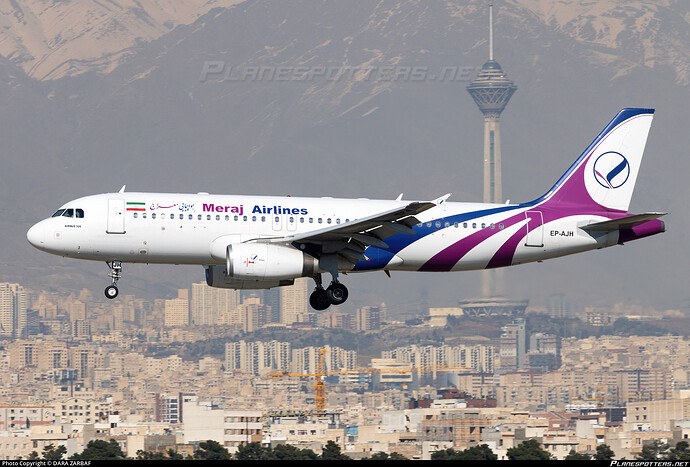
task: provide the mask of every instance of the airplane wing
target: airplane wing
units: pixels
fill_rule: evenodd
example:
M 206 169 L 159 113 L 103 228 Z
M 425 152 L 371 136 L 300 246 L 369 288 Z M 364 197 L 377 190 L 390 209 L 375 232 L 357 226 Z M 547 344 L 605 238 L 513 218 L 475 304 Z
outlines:
M 292 235 L 262 240 L 272 243 L 308 243 L 322 245 L 322 253 L 338 253 L 355 260 L 367 260 L 363 253 L 367 246 L 375 246 L 381 248 L 389 248 L 384 240 L 397 233 L 416 234 L 411 227 L 420 222 L 415 216 L 429 209 L 443 204 L 451 194 L 447 194 L 433 201 L 423 202 L 410 202 L 399 207 L 362 218 L 316 230 Z
M 643 213 L 645 214 L 640 214 L 628 216 L 618 219 L 594 223 L 580 227 L 585 230 L 600 231 L 613 231 L 623 229 L 631 228 L 648 221 L 656 219 L 667 214 L 668 213 Z

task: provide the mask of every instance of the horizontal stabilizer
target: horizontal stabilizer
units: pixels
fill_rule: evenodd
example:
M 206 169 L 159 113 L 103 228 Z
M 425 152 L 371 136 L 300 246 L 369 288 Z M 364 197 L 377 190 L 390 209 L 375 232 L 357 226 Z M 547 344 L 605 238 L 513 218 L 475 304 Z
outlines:
M 640 214 L 628 216 L 622 218 L 606 221 L 594 223 L 580 227 L 584 230 L 601 231 L 612 231 L 631 228 L 643 223 L 659 218 L 667 214 L 668 213 L 643 213 L 645 214 Z

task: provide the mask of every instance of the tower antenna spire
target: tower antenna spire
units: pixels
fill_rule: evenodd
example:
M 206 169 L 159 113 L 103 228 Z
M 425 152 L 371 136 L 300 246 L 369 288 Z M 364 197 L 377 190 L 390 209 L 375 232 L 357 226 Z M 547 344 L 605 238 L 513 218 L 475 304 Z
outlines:
M 489 56 L 489 60 L 493 60 L 493 2 L 490 2 L 489 5 Z

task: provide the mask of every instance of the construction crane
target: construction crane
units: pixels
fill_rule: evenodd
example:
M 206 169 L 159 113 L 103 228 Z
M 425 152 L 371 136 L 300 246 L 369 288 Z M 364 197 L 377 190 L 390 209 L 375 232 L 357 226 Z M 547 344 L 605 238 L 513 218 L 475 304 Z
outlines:
M 448 371 L 465 371 L 469 368 L 462 366 L 455 367 L 447 365 L 431 365 L 416 367 L 410 362 L 398 362 L 407 366 L 404 368 L 368 368 L 344 369 L 336 370 L 325 372 L 325 357 L 326 349 L 321 348 L 318 355 L 316 372 L 312 374 L 308 373 L 291 373 L 287 371 L 269 374 L 272 377 L 315 377 L 314 392 L 315 408 L 317 414 L 324 414 L 327 400 L 326 395 L 325 376 L 339 376 L 351 374 L 365 373 L 390 374 L 401 374 L 399 375 L 418 373 Z

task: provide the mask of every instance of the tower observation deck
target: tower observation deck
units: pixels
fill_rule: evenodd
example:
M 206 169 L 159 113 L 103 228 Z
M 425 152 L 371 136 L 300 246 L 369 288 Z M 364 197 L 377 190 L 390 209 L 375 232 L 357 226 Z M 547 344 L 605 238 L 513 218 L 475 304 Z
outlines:
M 477 76 L 466 88 L 484 116 L 484 139 L 483 202 L 488 203 L 502 203 L 501 156 L 499 117 L 518 87 L 508 78 L 498 62 L 494 60 L 493 47 L 493 4 L 489 4 L 489 59 L 482 67 Z M 482 290 L 485 297 L 503 295 L 503 271 L 495 270 L 485 270 L 482 279 Z

